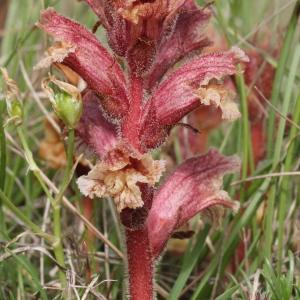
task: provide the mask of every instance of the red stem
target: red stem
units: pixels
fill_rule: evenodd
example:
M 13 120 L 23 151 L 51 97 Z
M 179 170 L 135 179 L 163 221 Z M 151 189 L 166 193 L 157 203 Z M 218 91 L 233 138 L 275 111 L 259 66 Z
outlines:
M 139 151 L 141 146 L 139 138 L 140 122 L 142 110 L 143 87 L 143 80 L 135 75 L 131 75 L 131 93 L 130 106 L 128 114 L 125 120 L 124 120 L 122 132 L 124 136 L 128 141 L 132 145 Z
M 129 291 L 130 300 L 153 300 L 154 295 L 153 288 L 153 273 L 154 269 L 153 264 L 153 260 L 151 252 L 149 245 L 148 233 L 146 229 L 136 230 L 132 230 L 126 229 L 126 239 L 128 262 Z
M 94 203 L 93 199 L 89 198 L 90 197 L 86 197 L 84 198 L 83 207 L 83 214 L 85 218 L 91 221 L 95 221 L 93 219 L 93 215 Z M 86 236 L 85 238 L 89 249 L 93 247 L 95 240 L 95 236 L 93 232 L 89 229 L 87 229 Z
M 85 233 L 83 244 L 83 248 L 87 254 L 90 253 L 94 252 L 95 242 L 95 234 L 89 229 L 87 229 Z M 84 197 L 83 202 L 83 213 L 84 217 L 93 222 L 94 221 L 93 214 L 94 203 L 93 199 L 92 199 L 88 197 Z M 88 281 L 90 281 L 95 267 L 94 265 L 95 261 L 91 260 L 91 266 L 88 262 L 86 272 L 86 277 Z

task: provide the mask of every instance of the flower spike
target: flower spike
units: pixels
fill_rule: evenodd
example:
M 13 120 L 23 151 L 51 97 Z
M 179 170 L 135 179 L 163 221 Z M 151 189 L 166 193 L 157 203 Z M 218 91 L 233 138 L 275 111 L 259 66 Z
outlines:
M 38 26 L 55 38 L 56 42 L 49 50 L 46 57 L 39 66 L 48 66 L 53 64 L 59 68 L 70 83 L 78 87 L 79 82 L 84 81 L 85 85 L 79 89 L 83 107 L 81 118 L 75 129 L 80 141 L 96 154 L 97 160 L 89 173 L 78 178 L 77 183 L 82 194 L 91 198 L 112 198 L 120 215 L 120 220 L 125 229 L 128 267 L 128 292 L 131 300 L 152 300 L 154 296 L 153 281 L 154 263 L 162 251 L 167 241 L 178 228 L 199 212 L 207 212 L 219 220 L 224 211 L 220 207 L 236 208 L 236 204 L 221 187 L 223 175 L 239 169 L 240 163 L 237 157 L 224 157 L 214 149 L 205 155 L 187 160 L 174 171 L 157 191 L 156 187 L 165 169 L 164 162 L 153 158 L 149 152 L 163 143 L 173 127 L 177 125 L 183 117 L 195 109 L 201 107 L 205 109 L 211 108 L 226 120 L 234 120 L 240 115 L 232 94 L 224 88 L 223 79 L 236 73 L 236 64 L 248 60 L 241 50 L 234 48 L 227 52 L 199 55 L 205 46 L 210 45 L 210 41 L 202 34 L 211 14 L 208 8 L 200 9 L 194 0 L 85 0 L 99 18 L 97 25 L 101 24 L 106 30 L 108 43 L 114 54 L 101 45 L 95 36 L 81 25 L 62 16 L 50 9 L 43 12 Z

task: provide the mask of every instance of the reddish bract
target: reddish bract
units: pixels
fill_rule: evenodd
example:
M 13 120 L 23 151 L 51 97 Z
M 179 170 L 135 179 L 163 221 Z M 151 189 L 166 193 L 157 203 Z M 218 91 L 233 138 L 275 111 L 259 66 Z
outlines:
M 238 171 L 240 167 L 240 162 L 239 158 L 235 156 L 229 157 L 222 156 L 215 150 L 211 150 L 205 155 L 193 158 L 187 160 L 182 164 L 170 175 L 154 197 L 152 205 L 147 221 L 147 225 L 149 232 L 150 243 L 155 256 L 159 255 L 170 235 L 177 229 L 196 214 L 213 206 L 223 206 L 231 208 L 235 208 L 237 203 L 230 201 L 227 193 L 221 189 L 223 176 L 227 173 Z

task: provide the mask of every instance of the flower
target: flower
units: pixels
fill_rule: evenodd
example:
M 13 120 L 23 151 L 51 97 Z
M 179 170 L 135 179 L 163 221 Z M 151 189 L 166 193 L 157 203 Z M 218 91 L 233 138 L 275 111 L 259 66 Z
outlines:
M 234 206 L 225 192 L 221 190 L 222 175 L 238 168 L 237 158 L 225 158 L 213 150 L 206 155 L 183 163 L 169 178 L 155 195 L 155 185 L 159 180 L 164 170 L 164 162 L 151 159 L 150 151 L 156 148 L 166 141 L 170 131 L 185 115 L 200 107 L 213 107 L 222 111 L 223 118 L 233 120 L 239 117 L 239 113 L 232 94 L 221 85 L 223 79 L 236 73 L 236 64 L 248 60 L 243 52 L 235 47 L 228 51 L 218 53 L 200 54 L 204 47 L 210 45 L 210 41 L 204 36 L 204 30 L 211 14 L 209 9 L 200 9 L 193 0 L 116 1 L 100 0 L 86 0 L 99 18 L 107 33 L 109 45 L 114 53 L 103 47 L 94 35 L 81 25 L 56 13 L 52 8 L 43 12 L 38 26 L 55 38 L 56 44 L 47 53 L 44 62 L 66 66 L 78 74 L 86 82 L 86 88 L 82 92 L 83 110 L 80 122 L 76 128 L 77 136 L 96 154 L 98 161 L 91 171 L 78 179 L 79 188 L 84 195 L 91 197 L 112 197 L 121 213 L 121 219 L 124 225 L 132 229 L 139 228 L 149 228 L 150 241 L 155 252 L 158 253 L 171 233 L 196 213 L 214 205 Z M 159 242 L 154 241 L 165 231 Z M 163 230 L 158 226 L 163 219 Z M 167 219 L 164 215 L 173 216 Z
M 246 52 L 249 59 L 243 64 L 245 72 L 244 76 L 246 85 L 249 89 L 247 97 L 251 138 L 252 150 L 255 166 L 265 157 L 266 147 L 266 138 L 265 119 L 267 114 L 266 109 L 266 99 L 270 99 L 275 74 L 275 70 L 273 66 L 265 60 L 264 56 L 258 49 L 265 51 L 272 52 L 275 57 L 278 56 L 278 51 L 270 48 L 266 38 L 269 35 L 264 34 L 264 42 L 255 39 L 251 42 L 258 48 L 254 50 L 247 50 Z M 219 109 L 215 109 L 217 105 L 202 106 L 189 115 L 187 124 L 200 131 L 200 135 L 195 135 L 192 131 L 188 131 L 184 128 L 181 129 L 180 133 L 184 142 L 181 149 L 185 157 L 206 152 L 208 136 L 213 129 L 220 126 L 229 117 L 239 117 L 236 103 L 232 101 L 225 101 L 225 110 L 229 110 L 230 114 L 224 114 L 224 110 L 220 104 Z M 221 86 L 211 82 L 207 87 L 202 87 L 196 92 L 202 94 L 202 98 L 208 98 L 202 103 L 205 104 L 223 103 L 219 99 L 219 94 L 225 98 L 233 99 L 235 92 L 237 89 L 233 80 L 229 78 Z M 226 41 L 221 41 L 218 46 L 219 50 L 226 46 Z M 215 28 L 210 34 L 216 35 Z M 219 93 L 220 89 L 223 92 Z M 212 90 L 209 88 L 213 86 Z
M 222 205 L 236 210 L 239 205 L 235 202 L 231 201 L 227 193 L 221 189 L 222 181 L 222 177 L 227 173 L 240 170 L 240 161 L 237 156 L 227 157 L 222 156 L 215 150 L 210 150 L 207 154 L 187 160 L 182 164 L 171 174 L 160 188 L 154 197 L 151 209 L 146 222 L 149 229 L 149 238 L 154 257 L 158 256 L 161 252 L 166 242 L 173 232 L 185 223 L 197 213 L 211 208 L 217 206 L 217 210 L 209 211 L 212 216 L 216 215 L 216 221 L 218 222 L 223 213 Z
M 121 212 L 125 207 L 135 209 L 144 205 L 142 198 L 142 194 L 138 185 L 140 183 L 144 183 L 153 186 L 157 182 L 158 182 L 164 170 L 164 161 L 154 161 L 149 154 L 145 154 L 139 157 L 134 157 L 124 148 L 115 148 L 107 153 L 105 157 L 85 176 L 80 177 L 77 182 L 80 190 L 82 194 L 93 199 L 95 197 L 113 198 L 119 212 Z
M 200 99 L 202 104 L 206 106 L 214 106 L 221 109 L 222 115 L 222 119 L 228 120 L 232 121 L 237 119 L 241 116 L 236 103 L 231 100 L 234 98 L 231 91 L 227 89 L 220 85 L 213 84 L 209 84 L 209 85 L 199 88 L 196 92 Z

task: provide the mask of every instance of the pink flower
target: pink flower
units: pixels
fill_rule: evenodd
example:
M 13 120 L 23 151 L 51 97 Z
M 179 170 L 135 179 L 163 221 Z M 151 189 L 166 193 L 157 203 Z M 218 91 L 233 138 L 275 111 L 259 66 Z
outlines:
M 58 14 L 52 8 L 43 12 L 38 26 L 51 35 L 58 41 L 39 65 L 42 66 L 57 62 L 72 69 L 86 82 L 86 89 L 82 92 L 83 104 L 83 114 L 77 129 L 77 134 L 85 144 L 97 154 L 99 161 L 89 174 L 78 179 L 79 188 L 85 196 L 112 197 L 121 213 L 121 221 L 126 228 L 128 252 L 138 253 L 144 259 L 145 267 L 141 268 L 141 264 L 134 266 L 139 259 L 129 256 L 130 292 L 132 299 L 150 299 L 154 292 L 140 284 L 141 278 L 152 285 L 152 263 L 161 252 L 167 240 L 176 229 L 197 213 L 204 210 L 212 212 L 212 206 L 236 207 L 230 200 L 226 192 L 221 189 L 223 175 L 239 169 L 239 163 L 236 157 L 224 157 L 214 150 L 203 156 L 194 158 L 185 162 L 174 171 L 156 193 L 154 186 L 159 180 L 164 170 L 163 162 L 154 160 L 148 152 L 165 142 L 171 129 L 186 115 L 199 107 L 211 105 L 220 109 L 224 118 L 232 120 L 238 117 L 239 113 L 231 94 L 222 87 L 222 78 L 236 73 L 236 63 L 248 60 L 240 49 L 234 48 L 227 52 L 199 55 L 202 49 L 210 44 L 203 31 L 210 17 L 210 10 L 200 9 L 193 0 L 157 0 L 153 1 L 113 0 L 86 0 L 97 15 L 106 30 L 109 44 L 114 53 L 102 46 L 95 36 L 81 25 Z M 138 246 L 136 238 L 141 241 Z

